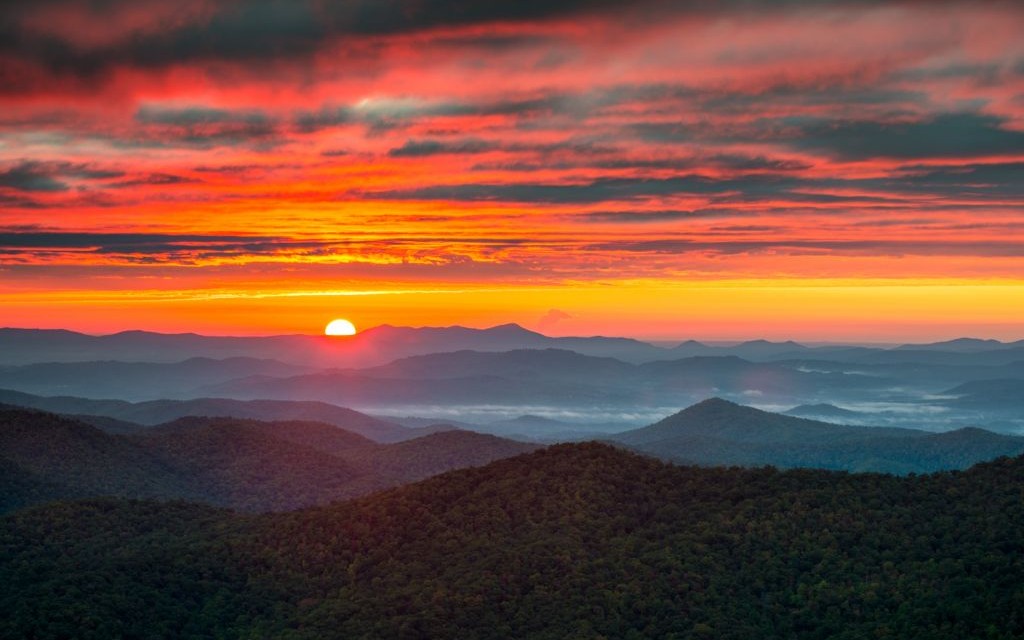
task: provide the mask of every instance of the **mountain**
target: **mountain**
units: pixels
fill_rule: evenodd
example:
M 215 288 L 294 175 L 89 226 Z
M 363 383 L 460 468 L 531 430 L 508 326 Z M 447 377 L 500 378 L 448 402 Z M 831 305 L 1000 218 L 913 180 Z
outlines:
M 230 638 L 525 638 L 792 638 L 852 640 L 856 638 L 1009 639 L 1024 636 L 1020 607 L 1024 537 L 1024 459 L 1004 459 L 957 473 L 902 477 L 795 470 L 678 468 L 598 444 L 559 446 L 438 477 L 354 501 L 291 513 L 242 516 L 197 505 L 104 500 L 46 505 L 0 518 L 0 608 L 0 636 L 14 638 L 207 637 Z
M 911 429 L 836 425 L 762 411 L 715 398 L 700 403 L 647 427 L 614 435 L 611 439 L 655 456 L 687 463 L 710 465 L 805 467 L 864 472 L 919 473 L 962 468 L 996 457 L 1024 453 L 1024 438 L 996 434 L 982 429 L 963 429 L 949 433 L 933 433 Z
M 622 431 L 626 425 L 619 423 L 604 422 L 598 423 L 582 423 L 557 420 L 541 416 L 527 414 L 508 419 L 491 422 L 482 426 L 477 429 L 504 436 L 511 437 L 519 436 L 547 442 L 581 440 L 599 438 L 606 434 Z
M 752 443 L 790 443 L 855 441 L 880 437 L 922 437 L 927 433 L 908 429 L 876 428 L 845 426 L 792 417 L 744 406 L 718 398 L 712 398 L 696 404 L 647 427 L 616 434 L 613 438 L 617 441 L 632 445 L 647 445 L 685 436 L 706 436 Z
M 922 350 L 945 351 L 964 353 L 974 353 L 1009 348 L 1016 346 L 1024 346 L 1024 341 L 1010 345 L 994 339 L 979 339 L 966 337 L 947 341 L 923 344 L 908 344 L 895 347 L 899 350 Z
M 391 413 L 400 408 L 445 405 L 523 405 L 540 404 L 554 406 L 575 405 L 630 404 L 638 401 L 638 395 L 632 389 L 573 382 L 525 378 L 511 378 L 486 374 L 465 376 L 454 370 L 449 377 L 411 378 L 379 378 L 346 371 L 311 374 L 285 378 L 254 376 L 203 388 L 205 394 L 243 399 L 268 398 L 283 400 L 318 401 L 353 406 L 372 413 Z
M 560 348 L 594 356 L 613 357 L 632 362 L 640 362 L 664 356 L 667 351 L 644 342 L 627 338 L 587 337 L 548 337 L 513 324 L 507 324 L 484 329 L 460 327 L 399 327 L 383 325 L 365 330 L 349 338 L 303 335 L 248 337 L 203 336 L 195 334 L 164 334 L 140 331 L 130 331 L 104 336 L 93 336 L 70 331 L 0 328 L 0 365 L 20 365 L 45 362 L 75 362 L 104 360 L 171 363 L 194 357 L 221 359 L 241 356 L 273 360 L 305 367 L 362 367 L 378 365 L 409 356 L 464 350 L 489 351 L 506 351 L 520 349 Z
M 420 431 L 427 430 L 431 432 L 452 428 L 475 431 L 479 431 L 479 425 L 458 420 L 453 420 L 447 417 L 443 418 L 436 418 L 411 416 L 378 415 L 377 418 L 389 422 L 411 429 Z
M 194 499 L 200 496 L 189 483 L 149 450 L 123 437 L 109 434 L 82 422 L 48 413 L 0 405 L 0 459 L 10 468 L 20 469 L 37 481 L 53 486 L 57 492 L 70 496 L 83 495 L 116 495 L 128 497 L 177 497 Z
M 223 382 L 247 375 L 288 376 L 311 372 L 313 368 L 290 365 L 274 360 L 239 357 L 220 360 L 197 357 L 173 363 L 98 361 L 62 363 L 43 363 L 0 368 L 0 387 L 40 395 L 69 395 L 93 398 L 116 398 L 128 400 L 150 399 L 187 396 L 199 387 Z
M 359 375 L 374 378 L 397 379 L 445 379 L 478 376 L 496 376 L 510 379 L 549 380 L 563 381 L 573 379 L 590 384 L 614 384 L 623 382 L 636 375 L 637 370 L 635 366 L 614 358 L 589 356 L 563 349 L 520 349 L 502 352 L 485 352 L 466 350 L 409 357 L 397 360 L 386 365 L 358 370 Z
M 142 425 L 155 425 L 189 416 L 218 416 L 271 421 L 311 421 L 324 422 L 358 434 L 379 442 L 393 442 L 419 436 L 421 432 L 345 408 L 320 402 L 300 402 L 265 400 L 244 401 L 220 398 L 201 398 L 190 400 L 162 400 L 134 403 L 116 400 L 98 400 L 69 397 L 42 397 L 0 389 L 0 402 L 57 413 L 85 415 L 83 420 L 95 423 L 102 428 L 109 423 L 93 416 L 101 416 L 118 420 L 122 424 L 111 431 L 124 432 L 126 422 Z
M 755 363 L 733 356 L 701 356 L 672 360 L 659 360 L 636 365 L 609 358 L 599 358 L 562 350 L 548 349 L 492 353 L 469 351 L 425 355 L 399 360 L 384 366 L 355 370 L 334 370 L 283 378 L 255 375 L 201 389 L 203 394 L 244 399 L 261 398 L 322 401 L 356 407 L 369 412 L 389 413 L 402 407 L 425 407 L 443 405 L 543 406 L 550 407 L 625 407 L 674 405 L 711 394 L 728 394 L 790 401 L 795 398 L 864 393 L 881 390 L 900 383 L 882 376 L 843 372 L 807 371 L 773 363 Z
M 947 399 L 943 401 L 948 405 L 979 409 L 987 411 L 1010 411 L 1019 412 L 1024 411 L 1024 379 L 995 379 L 991 380 L 980 380 L 964 383 L 939 394 Z
M 736 356 L 696 356 L 677 360 L 654 361 L 637 366 L 639 375 L 648 382 L 646 389 L 662 399 L 671 399 L 674 394 L 686 394 L 692 397 L 704 397 L 725 394 L 780 398 L 833 396 L 882 389 L 894 382 L 884 377 L 863 375 L 857 372 L 835 371 L 811 371 L 775 363 L 752 362 Z
M 811 405 L 800 405 L 783 412 L 781 414 L 796 417 L 814 419 L 829 422 L 835 422 L 843 420 L 860 420 L 871 414 L 841 408 L 831 404 L 825 403 L 819 403 Z
M 511 440 L 491 435 L 459 430 L 448 430 L 425 435 L 418 438 L 388 445 L 375 445 L 338 452 L 338 456 L 349 463 L 364 475 L 353 484 L 350 495 L 360 495 L 381 489 L 406 484 L 454 469 L 483 465 L 499 459 L 510 457 L 537 450 L 539 445 Z
M 3 406 L 0 410 L 0 487 L 5 488 L 0 507 L 13 508 L 50 499 L 93 496 L 180 498 L 251 511 L 285 510 L 343 499 L 417 480 L 452 469 L 484 464 L 497 459 L 535 450 L 538 446 L 460 430 L 438 433 L 395 444 L 380 444 L 328 424 L 305 421 L 268 422 L 227 418 L 187 417 L 125 436 L 106 433 L 87 424 L 45 412 Z
M 154 428 L 134 438 L 146 451 L 151 452 L 168 466 L 203 489 L 202 502 L 254 511 L 290 509 L 328 502 L 339 497 L 349 497 L 348 486 L 361 474 L 345 461 L 318 448 L 318 444 L 335 447 L 338 439 L 354 447 L 370 442 L 354 434 L 346 434 L 334 426 L 295 422 L 278 424 L 228 419 L 185 418 L 170 424 Z M 326 429 L 340 432 L 334 440 L 323 433 Z
M 656 360 L 696 356 L 734 356 L 754 361 L 806 358 L 830 359 L 845 362 L 903 362 L 975 364 L 1003 364 L 1024 359 L 1024 341 L 1001 343 L 966 338 L 946 342 L 890 348 L 854 346 L 806 346 L 792 341 L 778 342 L 755 340 L 728 346 L 711 346 L 690 340 L 669 349 L 628 338 L 595 336 L 587 337 L 549 337 L 511 323 L 483 329 L 460 327 L 399 327 L 386 325 L 370 328 L 352 337 L 342 339 L 316 335 L 294 335 L 247 337 L 205 336 L 194 334 L 164 334 L 134 330 L 99 337 L 62 330 L 0 328 L 0 365 L 22 365 L 36 363 L 102 361 L 173 363 L 196 357 L 219 359 L 246 357 L 275 360 L 296 366 L 316 368 L 377 366 L 409 356 L 465 350 L 497 352 L 524 349 L 561 349 L 598 357 L 609 357 L 635 364 Z

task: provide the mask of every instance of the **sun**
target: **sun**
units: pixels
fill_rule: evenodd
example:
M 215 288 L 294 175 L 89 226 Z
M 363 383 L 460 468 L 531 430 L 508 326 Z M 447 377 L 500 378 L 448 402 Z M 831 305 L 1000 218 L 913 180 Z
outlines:
M 335 319 L 328 323 L 325 329 L 325 335 L 330 336 L 351 336 L 356 334 L 356 329 L 352 322 L 345 319 Z

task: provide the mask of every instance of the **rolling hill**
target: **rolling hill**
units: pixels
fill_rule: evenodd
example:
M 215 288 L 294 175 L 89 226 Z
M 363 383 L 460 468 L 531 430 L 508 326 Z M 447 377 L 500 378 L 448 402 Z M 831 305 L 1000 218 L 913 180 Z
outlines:
M 130 430 L 128 423 L 151 426 L 189 416 L 229 417 L 271 421 L 311 421 L 324 422 L 380 442 L 393 442 L 420 436 L 421 432 L 345 408 L 321 402 L 301 402 L 266 400 L 244 401 L 220 398 L 201 398 L 189 400 L 159 400 L 134 403 L 117 400 L 99 400 L 71 397 L 43 397 L 7 390 L 0 390 L 0 402 L 62 414 L 83 415 L 87 421 L 95 421 L 101 428 L 110 423 L 113 430 L 121 431 Z M 87 416 L 101 416 L 122 421 L 121 425 L 91 418 Z
M 224 418 L 189 417 L 128 435 L 111 434 L 69 417 L 4 406 L 0 410 L 0 484 L 6 493 L 0 505 L 12 508 L 57 498 L 105 496 L 187 499 L 250 511 L 284 510 L 344 499 L 428 477 L 452 469 L 485 464 L 493 460 L 535 450 L 538 446 L 470 432 L 454 431 L 432 434 L 396 444 L 380 444 L 328 424 L 304 421 L 270 422 Z
M 40 395 L 77 396 L 91 398 L 115 398 L 127 400 L 190 397 L 197 388 L 250 375 L 288 376 L 311 372 L 312 368 L 292 365 L 273 360 L 239 357 L 220 360 L 198 357 L 172 363 L 102 361 L 60 363 L 54 362 L 5 367 L 0 367 L 0 387 Z
M 326 638 L 629 638 L 824 639 L 903 638 L 1010 640 L 1024 635 L 1019 589 L 1024 580 L 1023 460 L 1003 459 L 961 472 L 909 477 L 824 472 L 675 467 L 599 444 L 563 445 L 434 478 L 355 501 L 295 512 L 244 517 L 197 505 L 106 500 L 55 504 L 17 512 L 0 519 L 0 636 L 97 639 L 113 637 Z
M 961 469 L 993 457 L 1024 454 L 1024 438 L 997 434 L 981 429 L 969 428 L 943 433 L 935 433 L 911 429 L 838 425 L 762 411 L 715 398 L 699 403 L 647 427 L 612 435 L 610 439 L 640 451 L 666 459 L 690 464 L 797 467 L 807 467 L 864 472 L 921 473 L 950 469 Z

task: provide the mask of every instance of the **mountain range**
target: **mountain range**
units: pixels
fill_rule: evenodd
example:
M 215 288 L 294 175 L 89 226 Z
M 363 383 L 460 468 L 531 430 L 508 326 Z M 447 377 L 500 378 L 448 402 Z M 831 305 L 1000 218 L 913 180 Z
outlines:
M 151 426 L 189 416 L 246 418 L 273 421 L 315 421 L 327 423 L 363 436 L 377 442 L 395 442 L 420 436 L 433 430 L 426 426 L 414 429 L 376 418 L 342 407 L 320 402 L 304 402 L 261 400 L 243 401 L 220 398 L 199 398 L 191 400 L 160 400 L 134 403 L 120 400 L 99 400 L 64 396 L 44 397 L 7 390 L 0 390 L 0 403 L 71 415 L 105 430 L 124 433 L 137 431 L 138 425 Z
M 185 417 L 152 427 L 118 428 L 111 433 L 78 418 L 7 406 L 0 410 L 0 459 L 7 509 L 56 497 L 111 496 L 186 499 L 250 510 L 286 509 L 356 496 L 461 467 L 533 450 L 539 446 L 447 427 L 428 434 L 350 412 L 349 424 L 378 427 L 382 424 L 420 437 L 384 445 L 352 430 L 309 420 L 262 421 L 239 417 Z M 979 461 L 1024 453 L 1024 438 L 1005 436 L 975 428 L 938 433 L 896 428 L 844 426 L 766 412 L 715 398 L 706 400 L 648 426 L 604 437 L 622 446 L 675 462 L 708 466 L 722 465 L 804 467 L 903 474 L 965 468 Z M 256 410 L 250 403 L 234 403 L 250 415 Z M 281 415 L 281 403 L 266 405 Z M 81 408 L 66 399 L 57 399 L 75 409 Z
M 947 342 L 893 347 L 818 345 L 755 340 L 735 345 L 708 345 L 689 340 L 671 348 L 620 338 L 553 338 L 509 324 L 488 329 L 376 327 L 348 339 L 318 336 L 220 337 L 129 332 L 107 336 L 88 336 L 71 332 L 0 329 L 0 387 L 38 395 L 127 400 L 191 400 L 214 397 L 247 400 L 316 401 L 353 408 L 370 414 L 419 416 L 429 424 L 448 421 L 473 425 L 496 424 L 495 434 L 517 433 L 497 424 L 527 413 L 551 420 L 573 415 L 569 430 L 532 428 L 526 433 L 540 439 L 606 432 L 608 423 L 639 426 L 673 410 L 713 395 L 772 410 L 829 404 L 853 412 L 840 417 L 833 412 L 804 413 L 805 417 L 860 424 L 908 427 L 937 431 L 975 425 L 1006 433 L 1024 433 L 1024 416 L 1013 394 L 998 391 L 1024 379 L 1024 344 L 964 338 Z M 130 422 L 137 420 L 107 412 L 92 411 Z
M 590 337 L 549 337 L 512 323 L 484 329 L 461 327 L 398 327 L 384 324 L 345 338 L 305 335 L 234 337 L 128 331 L 109 335 L 95 336 L 64 330 L 0 328 L 0 365 L 18 365 L 45 362 L 73 362 L 114 360 L 126 362 L 176 362 L 195 357 L 222 359 L 244 357 L 276 360 L 301 367 L 369 367 L 410 356 L 463 350 L 492 351 L 556 348 L 599 357 L 610 357 L 633 363 L 698 356 L 735 356 L 756 362 L 799 358 L 832 359 L 848 362 L 910 362 L 933 363 L 939 360 L 952 360 L 958 364 L 979 363 L 1006 363 L 1024 359 L 1024 341 L 1004 342 L 966 338 L 944 342 L 886 347 L 850 345 L 807 346 L 793 341 L 775 342 L 755 340 L 729 345 L 710 345 L 690 340 L 669 349 L 630 338 L 594 336 Z
M 127 435 L 111 434 L 73 418 L 3 405 L 0 409 L 0 450 L 3 508 L 11 509 L 43 499 L 112 496 L 143 498 L 178 498 L 247 510 L 277 510 L 324 503 L 414 481 L 455 468 L 483 464 L 502 457 L 534 450 L 538 446 L 465 431 L 432 434 L 397 444 L 380 444 L 328 424 L 304 421 L 269 422 L 228 418 L 185 418 Z

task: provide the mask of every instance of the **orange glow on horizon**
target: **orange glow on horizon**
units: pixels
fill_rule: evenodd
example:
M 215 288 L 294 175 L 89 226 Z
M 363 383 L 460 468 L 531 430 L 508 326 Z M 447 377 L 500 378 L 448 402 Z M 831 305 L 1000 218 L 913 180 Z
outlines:
M 309 319 L 329 315 L 342 299 L 353 321 L 367 328 L 381 324 L 488 327 L 512 321 L 549 335 L 616 335 L 652 340 L 743 340 L 757 338 L 847 342 L 901 342 L 945 339 L 967 335 L 1011 340 L 1024 339 L 1024 281 L 894 280 L 745 280 L 690 282 L 643 281 L 577 285 L 377 291 L 282 291 L 261 293 L 190 291 L 65 291 L 60 293 L 0 295 L 6 326 L 65 328 L 91 333 L 106 333 L 137 328 L 165 332 L 193 331 L 216 335 L 258 335 L 319 332 Z M 560 311 L 556 323 L 544 320 L 554 308 Z

